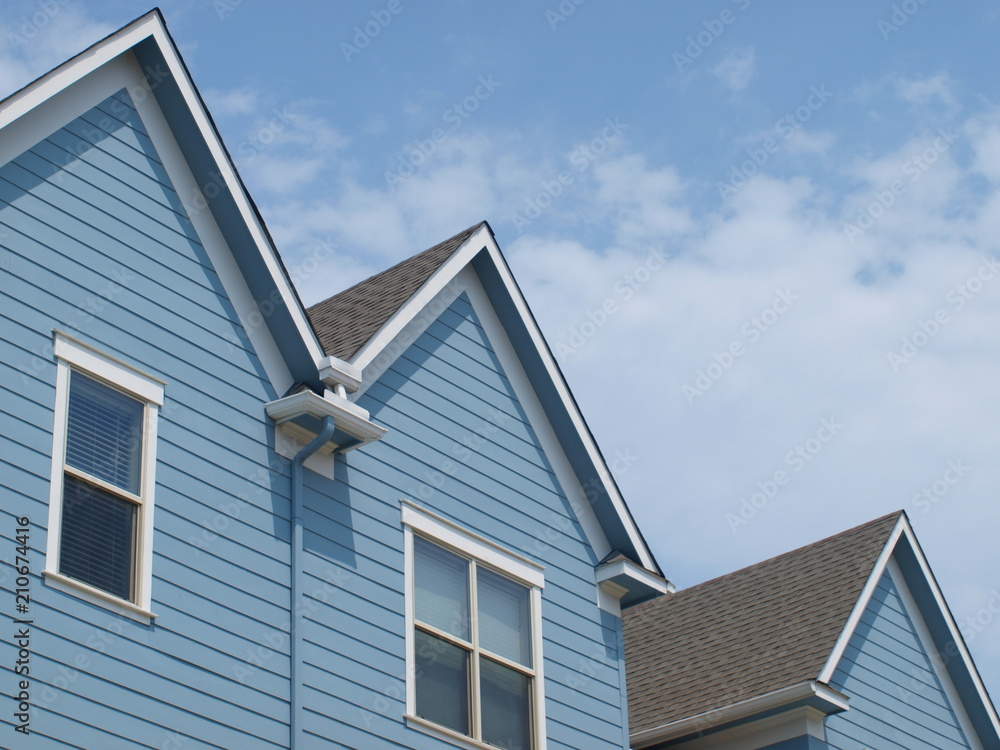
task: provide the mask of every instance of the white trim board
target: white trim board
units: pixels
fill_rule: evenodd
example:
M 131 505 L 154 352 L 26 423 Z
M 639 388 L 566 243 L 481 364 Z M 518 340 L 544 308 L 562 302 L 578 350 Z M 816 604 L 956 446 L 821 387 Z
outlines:
M 934 603 L 943 617 L 949 633 L 949 643 L 954 644 L 962 661 L 962 665 L 973 682 L 977 695 L 988 716 L 996 736 L 1000 737 L 1000 719 L 977 670 L 962 636 L 905 514 L 901 514 L 899 519 L 874 566 L 867 582 L 819 677 L 820 682 L 829 683 L 883 574 L 890 568 L 890 564 L 894 565 L 900 580 L 905 584 L 905 577 L 893 557 L 900 540 L 905 536 L 934 598 Z M 919 616 L 923 624 L 923 615 L 910 594 L 914 610 L 913 614 Z M 936 645 L 930 651 L 931 655 L 939 651 Z M 974 731 L 969 739 L 978 738 Z M 906 589 L 909 595 L 908 583 Z
M 153 547 L 156 480 L 155 476 L 159 409 L 164 399 L 164 383 L 132 366 L 57 331 L 54 335 L 54 357 L 57 363 L 50 479 L 49 510 L 44 575 L 46 582 L 53 587 L 142 622 L 149 623 L 155 616 L 151 611 Z M 61 539 L 63 523 L 64 478 L 69 469 L 66 463 L 70 385 L 73 370 L 107 383 L 143 403 L 142 430 L 141 481 L 138 495 L 133 497 L 138 509 L 133 566 L 133 599 L 126 600 L 60 573 Z
M 229 191 L 301 338 L 317 368 L 327 359 L 261 222 L 185 68 L 158 11 L 150 12 L 9 97 L 0 107 L 0 128 L 4 136 L 0 143 L 0 165 L 8 161 L 121 88 L 139 85 L 148 93 L 149 85 L 131 50 L 141 42 L 153 38 L 208 148 L 224 187 Z M 276 366 L 274 355 L 278 348 L 254 331 L 267 326 L 249 326 L 246 317 L 258 310 L 248 289 L 244 294 L 225 267 L 239 269 L 227 248 L 228 261 L 222 260 L 219 251 L 221 234 L 213 219 L 190 216 L 222 278 L 232 300 L 277 392 L 282 395 L 292 383 L 290 374 L 284 388 L 286 365 Z M 201 194 L 153 96 L 132 98 L 180 194 L 196 196 Z M 247 286 L 240 272 L 242 287 Z M 203 217 L 211 212 L 198 211 Z
M 399 345 L 393 342 L 389 345 L 398 357 L 406 348 L 402 342 L 412 343 L 462 293 L 466 294 L 519 401 L 556 475 L 557 480 L 579 521 L 586 537 L 599 561 L 611 552 L 611 547 L 577 476 L 571 465 L 505 332 L 473 268 L 467 266 L 454 275 L 422 309 L 435 311 L 434 315 L 420 315 L 410 321 L 410 327 L 403 328 L 397 335 Z M 601 589 L 596 588 L 594 597 L 600 607 L 614 614 L 620 614 L 619 603 L 601 595 Z M 366 372 L 364 387 L 351 397 L 358 398 L 376 378 L 369 379 L 370 372 Z
M 430 325 L 440 312 L 428 316 L 425 311 L 443 310 L 442 303 L 453 301 L 461 291 L 470 291 L 474 306 L 484 325 L 498 353 L 504 348 L 512 355 L 500 358 L 513 383 L 512 371 L 524 372 L 487 295 L 470 264 L 482 251 L 486 253 L 497 270 L 524 326 L 527 331 L 585 448 L 601 483 L 639 556 L 639 562 L 649 571 L 656 572 L 658 568 L 634 521 L 629 513 L 607 466 L 515 282 L 488 227 L 484 224 L 443 264 L 355 355 L 351 362 L 364 372 L 362 386 L 352 397 L 358 399 L 378 376 Z M 538 403 L 529 379 L 523 374 L 518 397 Z M 540 425 L 544 423 L 555 434 L 540 405 L 531 422 L 541 440 Z M 580 483 L 576 481 L 563 487 L 568 493 Z M 611 548 L 597 543 L 595 551 L 600 547 L 609 552 Z M 475 285 L 466 281 L 471 275 L 475 280 Z M 594 516 L 588 501 L 587 510 Z M 560 446 L 559 455 L 566 458 Z M 563 464 L 570 467 L 568 459 Z
M 895 559 L 891 558 L 888 563 L 886 571 L 899 593 L 908 615 L 915 628 L 917 636 L 931 663 L 931 667 L 950 702 L 961 728 L 973 750 L 983 750 L 982 745 L 969 718 L 964 705 L 952 680 L 947 671 L 935 656 L 938 650 L 902 572 Z
M 7 163 L 41 140 L 86 112 L 121 89 L 133 92 L 148 91 L 145 77 L 133 54 L 127 49 L 85 77 L 74 80 L 64 89 L 53 93 L 34 109 L 28 111 L 4 128 L 0 146 L 0 163 Z M 260 311 L 237 263 L 210 211 L 193 211 L 188 214 L 250 341 L 275 391 L 281 396 L 292 386 L 293 379 L 267 326 L 251 323 Z M 184 196 L 201 195 L 194 177 L 155 98 L 150 95 L 129 95 L 178 194 Z

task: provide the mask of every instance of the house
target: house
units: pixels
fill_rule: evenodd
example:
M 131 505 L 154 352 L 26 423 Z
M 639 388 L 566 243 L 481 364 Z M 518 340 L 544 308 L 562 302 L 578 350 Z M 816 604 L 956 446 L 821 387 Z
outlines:
M 798 550 L 629 609 L 624 617 L 632 747 L 684 750 L 810 750 L 822 748 L 888 750 L 994 750 L 1000 747 L 1000 721 L 904 513 L 894 513 Z
M 118 749 L 130 748 L 624 748 L 629 746 L 620 609 L 671 589 L 632 519 L 486 224 L 480 224 L 306 311 L 158 12 L 154 10 L 0 103 L 0 339 L 3 373 L 0 413 L 4 601 L 17 606 L 17 638 L 0 642 L 2 664 L 18 664 L 13 704 L 0 715 L 3 747 Z
M 485 222 L 305 310 L 159 13 L 154 10 L 0 103 L 0 434 L 3 598 L 13 616 L 13 637 L 0 640 L 11 704 L 0 716 L 0 746 L 43 750 L 403 748 L 612 749 L 634 747 L 860 747 L 996 747 L 996 717 L 904 517 L 888 518 L 729 577 L 675 594 L 638 529 Z M 907 660 L 890 688 L 865 678 L 864 660 Z M 897 630 L 887 653 L 881 623 Z

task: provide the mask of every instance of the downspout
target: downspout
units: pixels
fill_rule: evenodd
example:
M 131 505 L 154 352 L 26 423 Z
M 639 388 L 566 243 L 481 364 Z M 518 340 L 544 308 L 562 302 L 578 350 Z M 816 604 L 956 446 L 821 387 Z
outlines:
M 298 611 L 304 573 L 301 561 L 303 546 L 303 529 L 302 520 L 304 500 L 303 463 L 332 438 L 335 428 L 334 416 L 326 416 L 319 434 L 297 453 L 291 464 L 291 532 L 290 621 L 289 626 L 290 648 L 290 750 L 295 750 L 302 725 L 303 708 L 301 697 L 301 652 L 302 638 L 301 615 Z

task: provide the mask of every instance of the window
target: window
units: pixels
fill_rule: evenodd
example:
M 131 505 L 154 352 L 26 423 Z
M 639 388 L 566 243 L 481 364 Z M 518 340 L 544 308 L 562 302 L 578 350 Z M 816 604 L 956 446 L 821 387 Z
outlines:
M 512 750 L 537 750 L 544 747 L 544 723 L 540 619 L 541 589 L 544 584 L 541 567 L 406 502 L 403 507 L 407 543 L 408 623 L 408 715 L 417 728 L 437 730 L 449 739 L 468 738 L 470 747 L 489 746 Z
M 55 341 L 57 375 L 49 524 L 45 576 L 50 584 L 106 606 L 110 605 L 139 620 L 150 618 L 151 551 L 156 430 L 158 411 L 163 399 L 163 383 L 58 332 Z

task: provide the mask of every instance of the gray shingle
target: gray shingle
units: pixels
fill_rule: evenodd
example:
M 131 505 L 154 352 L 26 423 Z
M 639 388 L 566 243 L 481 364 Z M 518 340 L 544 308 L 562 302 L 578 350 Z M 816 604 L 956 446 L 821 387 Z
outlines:
M 630 723 L 630 731 L 634 734 L 818 678 L 892 530 L 901 514 L 897 512 L 805 547 L 681 591 L 636 606 L 623 613 Z
M 357 353 L 458 248 L 486 223 L 482 222 L 443 242 L 359 283 L 352 287 L 308 308 L 306 312 L 321 344 L 327 354 L 348 361 Z

